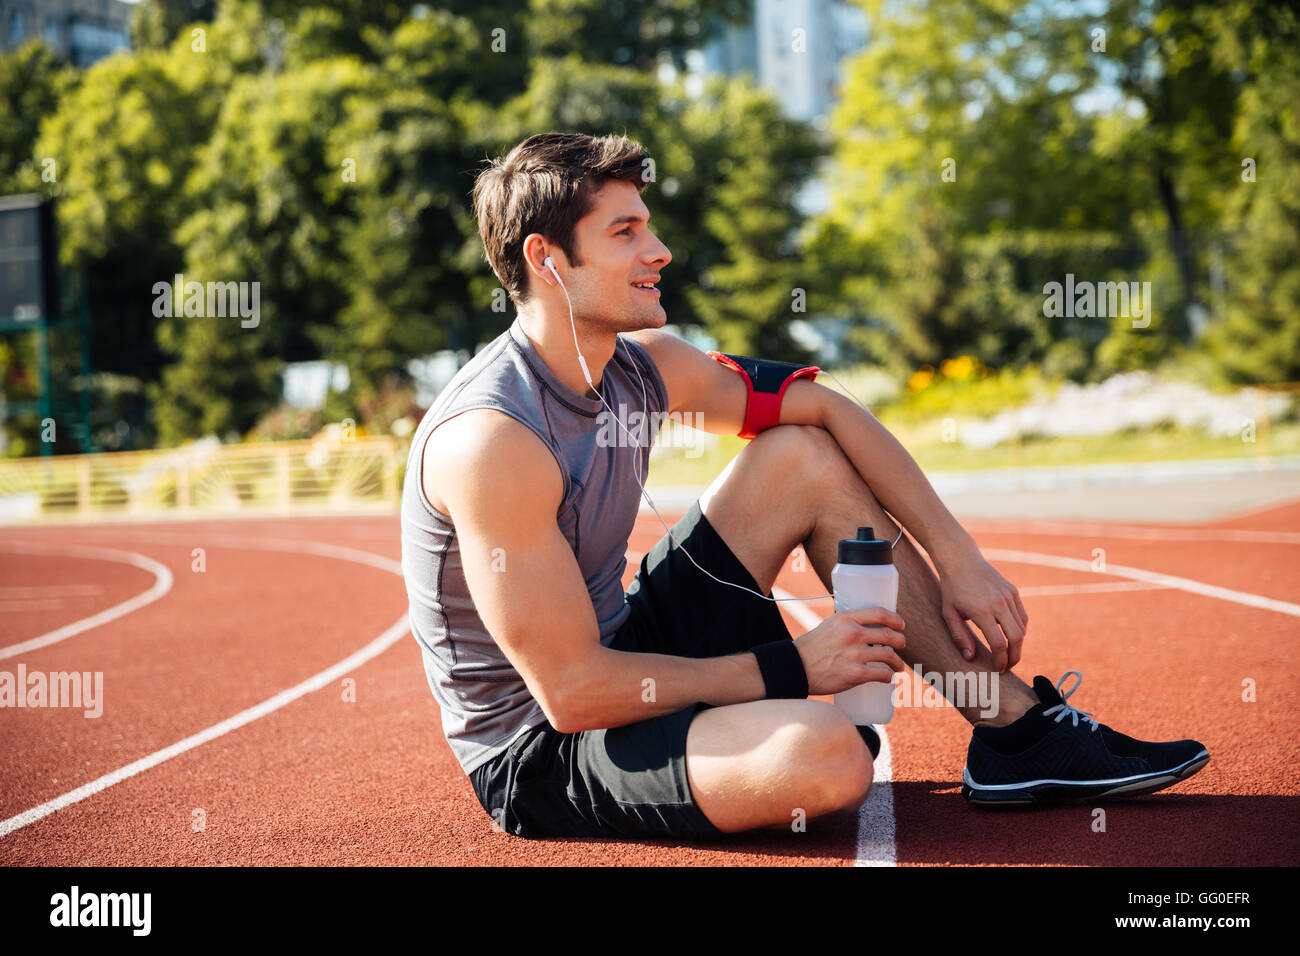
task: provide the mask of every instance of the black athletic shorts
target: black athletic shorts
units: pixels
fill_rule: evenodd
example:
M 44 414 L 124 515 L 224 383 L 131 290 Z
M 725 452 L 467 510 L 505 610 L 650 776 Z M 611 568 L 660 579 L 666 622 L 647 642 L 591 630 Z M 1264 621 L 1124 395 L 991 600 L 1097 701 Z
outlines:
M 722 834 L 696 806 L 689 787 L 685 759 L 687 731 L 695 713 L 712 705 L 699 701 L 676 712 L 620 727 L 562 734 L 546 722 L 523 732 L 507 749 L 473 771 L 469 777 L 481 805 L 506 832 L 523 837 L 717 838 Z M 690 557 L 664 537 L 646 554 L 626 596 L 631 612 L 610 645 L 618 650 L 701 658 L 729 655 L 791 636 L 776 604 L 711 580 L 691 563 L 691 557 L 718 578 L 758 590 L 752 576 L 704 517 L 697 502 L 674 527 L 672 535 Z

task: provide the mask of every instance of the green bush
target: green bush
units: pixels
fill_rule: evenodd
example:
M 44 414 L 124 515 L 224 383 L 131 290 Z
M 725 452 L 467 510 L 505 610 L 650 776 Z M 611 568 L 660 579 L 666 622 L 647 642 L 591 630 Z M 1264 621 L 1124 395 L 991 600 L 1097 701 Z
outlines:
M 909 380 L 909 394 L 883 411 L 892 421 L 911 423 L 939 417 L 981 417 L 995 414 L 1007 408 L 1022 404 L 1041 394 L 1053 392 L 1059 383 L 1049 382 L 1035 365 L 1024 368 L 1006 368 L 996 372 L 985 369 L 978 373 L 953 377 L 924 368 Z

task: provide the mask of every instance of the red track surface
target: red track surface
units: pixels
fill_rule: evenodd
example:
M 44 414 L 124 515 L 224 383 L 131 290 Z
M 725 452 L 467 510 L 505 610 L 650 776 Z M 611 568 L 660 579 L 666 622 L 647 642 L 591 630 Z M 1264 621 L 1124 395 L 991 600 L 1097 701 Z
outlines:
M 392 571 L 342 558 L 364 550 L 394 563 L 401 557 L 396 518 L 349 518 L 3 529 L 0 533 L 0 649 L 36 637 L 126 600 L 154 585 L 154 574 L 134 566 L 59 553 L 73 545 L 139 553 L 170 568 L 175 583 L 160 600 L 54 644 L 0 660 L 0 670 L 104 672 L 104 714 L 94 719 L 73 708 L 0 709 L 0 820 L 8 820 L 241 713 L 347 658 L 393 626 L 407 610 L 403 583 Z M 1058 677 L 1074 668 L 1085 678 L 1070 702 L 1123 732 L 1149 739 L 1196 738 L 1208 746 L 1213 760 L 1195 777 L 1159 794 L 1106 804 L 1106 832 L 1094 832 L 1092 807 L 990 812 L 969 808 L 958 792 L 970 729 L 952 708 L 900 708 L 889 725 L 898 864 L 1293 865 L 1300 860 L 1300 771 L 1295 684 L 1300 617 L 1173 589 L 1034 595 L 1034 587 L 1123 580 L 1109 575 L 994 560 L 1025 595 L 1031 622 L 1019 675 Z M 390 648 L 278 709 L 0 836 L 0 863 L 8 865 L 519 864 L 853 864 L 858 817 L 848 812 L 809 821 L 806 832 L 742 834 L 711 845 L 605 840 L 530 841 L 495 832 L 444 740 L 414 639 L 404 632 Z M 1071 534 L 1035 534 L 1033 523 L 967 522 L 982 548 L 1032 552 L 1089 561 L 1103 547 L 1106 561 L 1294 603 L 1300 593 L 1300 502 L 1191 529 L 1230 528 L 1293 532 L 1291 542 L 1145 540 L 1091 528 Z M 820 593 L 815 576 L 786 570 L 777 585 L 796 595 Z M 639 521 L 629 551 L 647 551 L 662 531 L 653 517 Z M 353 550 L 327 554 L 293 542 L 317 542 Z M 1245 678 L 1256 681 L 1256 702 L 1241 701 Z M 205 549 L 206 571 L 192 571 L 194 548 Z M 344 675 L 355 680 L 355 702 L 344 701 Z M 48 554 L 16 554 L 15 545 L 34 543 Z

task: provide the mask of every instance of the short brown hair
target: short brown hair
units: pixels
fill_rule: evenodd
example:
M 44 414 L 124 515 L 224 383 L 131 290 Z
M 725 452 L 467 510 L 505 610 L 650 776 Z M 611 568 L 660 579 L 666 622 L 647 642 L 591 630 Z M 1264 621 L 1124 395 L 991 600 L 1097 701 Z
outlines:
M 528 297 L 528 272 L 522 252 L 523 239 L 536 232 L 560 247 L 573 265 L 580 265 L 573 234 L 575 224 L 590 211 L 592 197 L 607 181 L 631 182 L 641 193 L 653 178 L 648 150 L 624 136 L 594 136 L 555 132 L 532 135 L 518 144 L 502 159 L 492 159 L 477 177 L 473 191 L 473 202 L 487 259 L 510 296 L 519 305 Z

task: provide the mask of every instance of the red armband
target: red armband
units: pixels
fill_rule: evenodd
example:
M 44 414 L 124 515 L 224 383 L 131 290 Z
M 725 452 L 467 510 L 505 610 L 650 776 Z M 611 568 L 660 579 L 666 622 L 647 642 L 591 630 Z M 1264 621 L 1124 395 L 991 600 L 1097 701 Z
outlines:
M 785 391 L 793 380 L 801 378 L 813 379 L 822 370 L 815 366 L 802 366 L 792 363 L 732 355 L 715 351 L 708 351 L 709 357 L 742 375 L 747 388 L 747 402 L 743 426 L 738 436 L 750 440 L 761 432 L 779 424 L 781 405 Z

